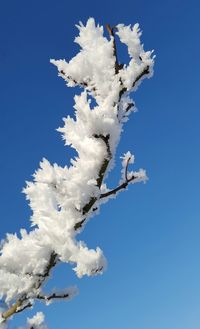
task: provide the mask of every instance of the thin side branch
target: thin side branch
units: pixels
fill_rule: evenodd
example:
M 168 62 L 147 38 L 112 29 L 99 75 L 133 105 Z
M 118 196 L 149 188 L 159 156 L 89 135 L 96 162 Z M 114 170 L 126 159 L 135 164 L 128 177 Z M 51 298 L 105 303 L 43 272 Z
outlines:
M 130 182 L 131 182 L 138 177 L 133 175 L 132 177 L 128 178 L 128 168 L 131 158 L 130 156 L 127 160 L 125 170 L 125 182 L 124 182 L 114 189 L 111 190 L 100 195 L 100 199 L 108 197 L 112 195 L 114 195 L 119 191 L 125 189 L 126 189 L 126 188 Z
M 57 295 L 59 294 L 54 293 L 53 294 L 48 296 L 38 294 L 36 298 L 40 300 L 51 301 L 49 300 L 56 299 L 66 299 L 70 297 L 70 294 L 69 293 L 63 294 Z
M 112 195 L 114 195 L 119 191 L 125 189 L 126 189 L 126 188 L 130 182 L 137 178 L 137 177 L 133 175 L 133 176 L 123 183 L 114 189 L 104 193 L 100 195 L 100 199 L 102 199 L 108 197 Z
M 137 82 L 139 82 L 140 79 L 144 76 L 149 74 L 150 73 L 149 68 L 149 66 L 146 66 L 141 73 L 137 76 L 132 85 L 132 88 L 134 88 Z M 120 92 L 119 96 L 119 100 L 120 100 L 122 96 L 127 90 L 127 88 L 125 87 L 123 87 Z
M 129 163 L 131 159 L 131 158 L 130 156 L 127 160 L 125 171 L 125 177 L 126 183 L 128 180 L 128 169 Z
M 92 81 L 85 82 L 87 81 L 78 81 L 74 79 L 70 76 L 66 76 L 65 72 L 62 69 L 60 72 L 59 70 L 59 75 L 68 80 L 73 82 L 74 84 L 87 89 L 90 89 L 90 91 L 95 92 L 96 92 L 96 88 L 95 87 L 91 88 L 89 88 L 89 82 L 90 82 Z
M 150 73 L 149 68 L 149 66 L 148 66 L 145 68 L 144 69 L 136 78 L 132 86 L 132 88 L 134 88 L 136 84 L 144 75 L 148 75 Z

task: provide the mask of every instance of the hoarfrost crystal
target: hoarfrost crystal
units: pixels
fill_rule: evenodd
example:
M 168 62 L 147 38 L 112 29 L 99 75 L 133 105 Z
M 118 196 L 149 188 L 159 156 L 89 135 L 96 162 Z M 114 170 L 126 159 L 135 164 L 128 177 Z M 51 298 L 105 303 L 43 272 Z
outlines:
M 91 276 L 101 274 L 106 267 L 106 260 L 100 248 L 89 249 L 84 241 L 76 241 L 76 235 L 81 232 L 90 217 L 97 213 L 101 204 L 120 191 L 126 188 L 128 184 L 146 180 L 146 175 L 144 170 L 129 172 L 128 165 L 134 162 L 134 158 L 129 151 L 122 157 L 122 177 L 119 186 L 112 190 L 106 186 L 105 180 L 109 171 L 114 167 L 116 148 L 120 139 L 121 133 L 130 113 L 136 109 L 130 95 L 144 78 L 152 77 L 153 71 L 154 58 L 151 51 L 145 52 L 140 40 L 141 34 L 138 23 L 132 27 L 121 24 L 112 29 L 108 25 L 109 38 L 105 38 L 103 26 L 95 25 L 94 18 L 89 18 L 85 26 L 81 22 L 77 27 L 80 34 L 74 39 L 81 49 L 79 53 L 69 61 L 52 59 L 51 63 L 57 67 L 59 74 L 69 87 L 78 86 L 82 88 L 82 92 L 74 97 L 75 118 L 68 116 L 64 120 L 64 126 L 58 129 L 62 134 L 65 144 L 74 148 L 78 155 L 70 161 L 72 165 L 63 167 L 56 164 L 52 164 L 46 159 L 41 160 L 40 167 L 33 175 L 33 182 L 27 182 L 24 192 L 32 210 L 31 223 L 32 229 L 29 233 L 22 229 L 19 237 L 15 234 L 8 234 L 2 245 L 0 259 L 0 297 L 4 299 L 8 307 L 8 311 L 2 313 L 1 319 L 5 319 L 33 304 L 36 299 L 49 301 L 59 297 L 69 298 L 77 293 L 73 289 L 59 294 L 54 293 L 43 297 L 42 288 L 43 284 L 49 276 L 51 268 L 59 262 L 74 263 L 74 270 L 79 278 L 85 275 Z M 116 43 L 116 34 L 127 47 L 130 58 L 130 62 L 126 65 L 118 62 Z M 30 326 L 33 322 L 37 329 L 45 328 L 42 315 L 38 313 L 33 319 L 27 320 Z M 95 98 L 95 105 L 90 101 Z M 12 313 L 9 308 L 12 304 Z

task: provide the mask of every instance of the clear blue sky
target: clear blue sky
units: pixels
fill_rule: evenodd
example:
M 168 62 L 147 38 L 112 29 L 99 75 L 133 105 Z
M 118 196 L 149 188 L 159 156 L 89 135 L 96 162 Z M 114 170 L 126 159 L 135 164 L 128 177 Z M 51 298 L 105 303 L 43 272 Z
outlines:
M 29 223 L 30 211 L 21 190 L 44 156 L 51 161 L 64 165 L 68 161 L 72 152 L 64 147 L 59 134 L 54 130 L 62 124 L 62 117 L 72 113 L 74 90 L 66 88 L 62 79 L 58 78 L 56 69 L 49 62 L 49 58 L 70 59 L 79 48 L 72 42 L 77 32 L 74 26 L 79 20 L 85 21 L 92 15 L 101 24 L 109 23 L 113 25 L 119 23 L 131 24 L 139 22 L 143 31 L 143 41 L 146 49 L 154 49 L 157 56 L 154 77 L 141 85 L 135 97 L 139 111 L 128 123 L 118 150 L 118 156 L 128 150 L 133 151 L 136 157 L 136 168 L 146 168 L 149 178 L 149 183 L 132 186 L 115 200 L 104 206 L 99 216 L 91 220 L 80 238 L 85 240 L 90 247 L 101 246 L 109 262 L 108 271 L 101 277 L 76 279 L 70 268 L 63 266 L 54 271 L 52 280 L 48 287 L 62 287 L 78 284 L 81 294 L 70 302 L 55 303 L 47 308 L 40 304 L 34 309 L 45 310 L 47 322 L 50 329 L 195 329 L 200 328 L 200 186 L 200 125 L 199 76 L 200 46 L 199 42 L 200 26 L 200 1 L 173 0 L 163 1 L 156 0 L 124 1 L 91 0 L 79 1 L 26 0 L 13 1 L 1 1 L 0 17 L 0 145 L 1 205 L 0 209 L 1 225 L 1 239 L 8 232 L 18 232 L 21 227 L 28 227 Z M 34 311 L 28 311 L 15 317 L 10 328 L 24 323 L 26 315 L 30 316 Z M 118 179 L 120 167 L 116 166 L 109 183 L 114 185 Z M 125 54 L 122 48 L 121 57 Z

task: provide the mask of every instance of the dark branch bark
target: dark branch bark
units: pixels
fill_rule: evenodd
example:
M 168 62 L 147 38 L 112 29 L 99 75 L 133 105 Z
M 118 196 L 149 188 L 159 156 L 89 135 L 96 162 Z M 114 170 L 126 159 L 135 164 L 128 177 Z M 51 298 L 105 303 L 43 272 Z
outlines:
M 126 183 L 128 180 L 128 169 L 129 163 L 131 159 L 131 158 L 130 156 L 127 160 L 125 171 L 125 177 Z
M 39 276 L 45 279 L 45 278 L 49 276 L 51 268 L 55 266 L 56 265 L 58 260 L 57 258 L 57 254 L 53 251 L 50 256 L 50 259 L 48 264 L 47 265 L 45 270 L 43 274 L 38 274 L 38 276 Z
M 150 72 L 149 70 L 149 66 L 147 66 L 137 77 L 134 82 L 132 86 L 132 88 L 134 88 L 136 84 L 144 75 L 148 75 Z
M 54 294 L 47 296 L 41 295 L 37 295 L 36 298 L 40 300 L 44 300 L 49 301 L 53 299 L 65 299 L 70 297 L 70 294 L 69 293 L 58 295 L 56 293 L 52 293 Z
M 58 72 L 61 74 L 59 75 L 61 75 L 66 78 L 66 79 L 70 81 L 71 80 L 74 84 L 84 88 L 89 88 L 89 82 L 90 82 L 92 81 L 85 82 L 87 81 L 78 81 L 74 79 L 70 76 L 66 76 L 65 72 L 62 70 Z M 93 92 L 97 91 L 96 90 L 96 88 L 94 87 L 90 90 Z
M 125 182 L 120 185 L 114 189 L 102 194 L 101 193 L 100 199 L 108 197 L 108 196 L 116 194 L 117 192 L 123 189 L 127 189 L 126 188 L 130 182 L 137 178 L 138 177 L 133 175 L 131 178 L 128 178 L 128 168 L 131 158 L 130 156 L 127 160 L 127 161 L 125 169 Z
M 137 178 L 136 176 L 133 176 L 126 181 L 114 189 L 104 193 L 100 195 L 100 199 L 105 198 L 112 195 L 116 194 L 117 192 L 126 188 L 130 182 Z
M 104 175 L 108 166 L 110 159 L 111 161 L 112 156 L 110 148 L 109 141 L 110 135 L 105 136 L 101 134 L 99 135 L 95 134 L 94 136 L 96 139 L 100 139 L 105 143 L 107 152 L 107 156 L 104 160 L 99 172 L 99 176 L 97 180 L 97 185 L 100 189 L 104 176 Z
M 117 52 L 117 49 L 115 35 L 114 31 L 116 28 L 114 27 L 110 28 L 112 27 L 108 24 L 106 24 L 106 28 L 109 34 L 109 35 L 113 37 L 113 54 L 115 58 L 115 74 L 118 74 L 119 70 L 123 68 L 123 64 L 119 64 Z
M 101 134 L 99 135 L 95 134 L 94 136 L 95 138 L 100 139 L 105 143 L 106 147 L 107 155 L 104 159 L 101 167 L 99 171 L 99 175 L 97 179 L 97 186 L 100 188 L 103 181 L 104 176 L 109 163 L 112 157 L 109 142 L 110 135 L 105 136 Z M 91 209 L 97 200 L 97 198 L 95 197 L 91 197 L 89 201 L 82 209 L 82 214 L 84 215 L 88 213 Z M 75 231 L 81 228 L 84 223 L 86 220 L 86 218 L 83 219 L 83 220 L 75 224 L 74 229 Z
M 134 107 L 135 104 L 132 102 L 130 103 L 128 103 L 127 107 L 125 111 L 127 112 L 125 113 L 129 112 L 129 110 L 133 107 Z
M 138 75 L 132 85 L 132 88 L 134 88 L 137 82 L 144 76 L 149 74 L 150 73 L 149 68 L 149 66 L 148 66 L 144 68 L 142 72 Z M 120 100 L 122 96 L 127 90 L 127 88 L 125 87 L 123 87 L 120 92 L 119 95 L 119 100 Z

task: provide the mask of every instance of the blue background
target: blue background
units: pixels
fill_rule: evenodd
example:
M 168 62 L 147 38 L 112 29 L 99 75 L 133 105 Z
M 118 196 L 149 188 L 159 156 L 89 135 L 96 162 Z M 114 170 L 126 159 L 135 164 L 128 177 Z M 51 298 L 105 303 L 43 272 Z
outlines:
M 10 328 L 15 328 L 38 310 L 45 310 L 46 319 L 50 329 L 122 328 L 131 329 L 195 329 L 200 327 L 200 230 L 199 215 L 200 211 L 199 192 L 200 173 L 199 136 L 200 103 L 199 99 L 200 25 L 199 19 L 200 11 L 199 1 L 172 0 L 164 1 L 152 0 L 128 1 L 86 1 L 18 0 L 0 0 L 0 147 L 1 152 L 0 161 L 1 198 L 0 196 L 1 238 L 8 232 L 18 232 L 21 227 L 29 227 L 30 210 L 21 191 L 26 182 L 37 168 L 42 157 L 62 165 L 68 162 L 74 151 L 64 148 L 59 133 L 54 129 L 62 125 L 62 117 L 72 113 L 74 89 L 67 89 L 63 80 L 57 77 L 57 70 L 49 62 L 50 58 L 69 59 L 77 53 L 79 47 L 72 42 L 77 33 L 74 26 L 80 19 L 85 23 L 88 17 L 92 16 L 101 24 L 132 24 L 139 22 L 143 32 L 143 40 L 146 50 L 155 49 L 156 56 L 155 75 L 151 80 L 145 80 L 134 96 L 139 110 L 127 124 L 117 154 L 117 165 L 110 177 L 110 186 L 116 186 L 120 173 L 119 156 L 128 150 L 132 151 L 136 157 L 135 168 L 146 168 L 149 178 L 149 183 L 130 186 L 128 191 L 102 207 L 101 214 L 90 221 L 80 238 L 86 241 L 89 247 L 101 246 L 109 262 L 108 271 L 102 276 L 78 280 L 69 266 L 63 265 L 54 270 L 52 279 L 45 288 L 62 287 L 77 284 L 80 290 L 80 295 L 69 302 L 54 303 L 48 307 L 38 303 L 34 310 L 24 312 L 13 319 Z M 119 55 L 122 61 L 126 59 L 125 48 L 121 47 Z

